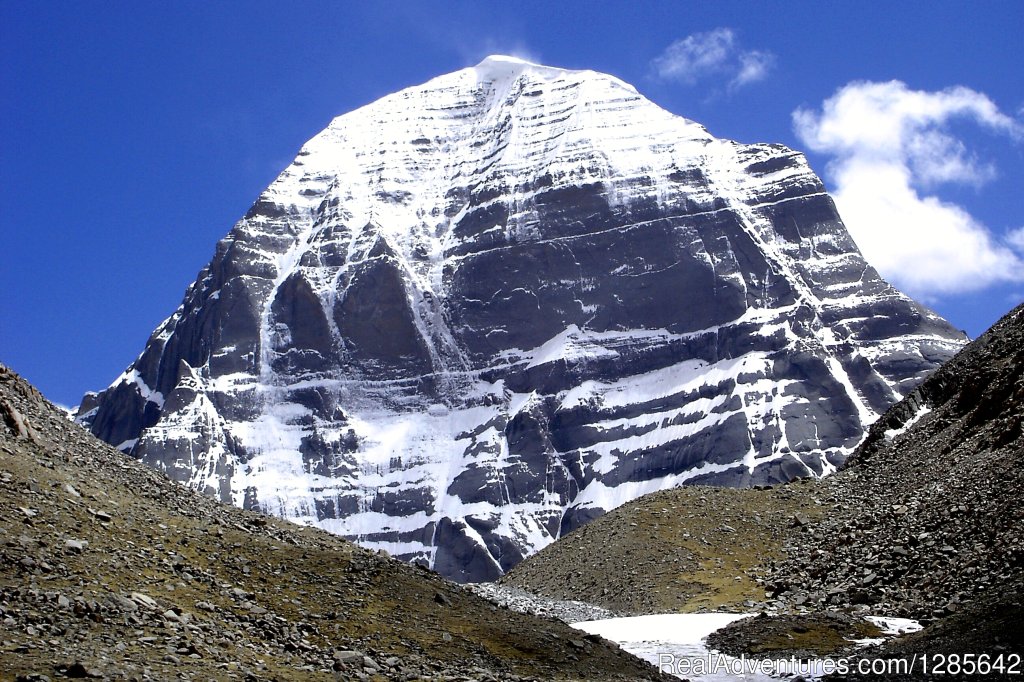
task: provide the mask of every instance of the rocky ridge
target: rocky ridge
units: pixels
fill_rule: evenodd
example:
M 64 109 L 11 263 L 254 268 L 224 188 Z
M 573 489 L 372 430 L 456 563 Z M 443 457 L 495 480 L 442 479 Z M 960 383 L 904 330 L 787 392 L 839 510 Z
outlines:
M 334 535 L 219 504 L 188 489 L 102 443 L 72 423 L 17 374 L 0 368 L 0 678 L 30 681 L 68 677 L 128 680 L 597 680 L 664 679 L 650 667 L 599 638 L 585 636 L 556 620 L 526 616 L 490 603 L 429 572 L 358 547 Z
M 1018 306 L 877 421 L 843 473 L 821 484 L 821 497 L 834 511 L 788 537 L 786 560 L 771 568 L 766 589 L 788 601 L 813 604 L 865 604 L 916 617 L 943 617 L 989 594 L 1008 590 L 1024 582 L 1024 512 L 1018 503 L 1024 496 L 1024 308 Z
M 339 117 L 310 141 L 232 229 L 172 315 L 156 329 L 140 356 L 103 393 L 85 396 L 78 417 L 99 437 L 194 489 L 229 503 L 321 527 L 461 580 L 491 580 L 550 542 L 631 498 L 680 483 L 749 486 L 832 472 L 862 438 L 869 423 L 963 345 L 963 334 L 883 281 L 859 253 L 821 182 L 801 154 L 782 146 L 718 140 L 699 124 L 666 112 L 612 75 L 547 67 L 497 55 Z
M 1019 504 L 1024 486 L 1024 304 L 1014 309 L 890 410 L 872 428 L 843 471 L 822 481 L 800 481 L 760 491 L 674 489 L 641 498 L 573 533 L 519 565 L 501 582 L 557 598 L 576 587 L 592 602 L 642 613 L 705 609 L 757 611 L 781 616 L 775 625 L 762 620 L 738 621 L 717 636 L 719 642 L 731 642 L 732 653 L 765 651 L 764 635 L 792 642 L 794 622 L 804 634 L 822 612 L 910 616 L 928 624 L 924 631 L 894 641 L 875 654 L 1024 652 L 1020 629 L 1010 625 L 1024 610 L 1024 516 Z M 703 568 L 711 562 L 734 574 L 735 588 L 708 580 Z M 610 588 L 595 587 L 602 576 L 610 576 Z M 823 620 L 822 631 L 835 629 Z

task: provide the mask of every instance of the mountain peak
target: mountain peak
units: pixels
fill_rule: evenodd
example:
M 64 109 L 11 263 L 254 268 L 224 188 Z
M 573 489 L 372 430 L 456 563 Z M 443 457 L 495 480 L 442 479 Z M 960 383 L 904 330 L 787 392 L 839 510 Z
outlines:
M 492 54 L 484 58 L 475 68 L 486 68 L 502 64 L 528 66 L 547 68 L 551 68 L 516 56 L 496 54 Z
M 518 77 L 526 71 L 550 76 L 568 72 L 568 70 L 539 64 L 517 57 L 505 55 L 490 55 L 472 68 L 476 73 L 479 80 L 484 81 L 492 81 L 510 80 Z
M 665 111 L 610 75 L 536 65 L 516 57 L 491 56 L 476 66 L 406 89 L 336 118 L 265 191 L 219 246 L 216 255 L 126 373 L 81 410 L 94 433 L 194 488 L 233 503 L 331 530 L 459 579 L 490 579 L 567 531 L 640 494 L 688 482 L 746 486 L 832 472 L 863 436 L 869 423 L 964 343 L 948 324 L 884 283 L 861 256 L 804 156 L 780 146 L 717 140 L 698 124 Z

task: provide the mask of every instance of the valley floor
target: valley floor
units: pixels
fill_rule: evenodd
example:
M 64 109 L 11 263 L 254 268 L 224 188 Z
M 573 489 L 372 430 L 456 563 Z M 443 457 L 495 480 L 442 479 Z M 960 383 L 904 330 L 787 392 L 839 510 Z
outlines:
M 663 613 L 641 616 L 624 616 L 583 602 L 552 599 L 532 594 L 520 589 L 487 583 L 468 585 L 469 589 L 499 605 L 526 613 L 556 617 L 584 632 L 610 640 L 662 670 L 683 679 L 719 682 L 742 680 L 746 682 L 766 682 L 800 674 L 807 679 L 819 679 L 844 667 L 853 669 L 858 658 L 878 657 L 877 648 L 897 636 L 919 631 L 922 627 L 913 620 L 870 615 L 863 608 L 860 614 L 836 613 L 770 617 L 766 614 L 706 612 L 702 613 Z

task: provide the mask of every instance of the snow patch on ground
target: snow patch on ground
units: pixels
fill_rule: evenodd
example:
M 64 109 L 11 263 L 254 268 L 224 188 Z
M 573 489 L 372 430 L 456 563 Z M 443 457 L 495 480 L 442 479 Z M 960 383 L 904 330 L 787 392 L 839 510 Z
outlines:
M 713 632 L 733 622 L 750 616 L 750 614 L 714 613 L 695 614 L 660 614 L 574 623 L 572 626 L 585 632 L 603 637 L 617 643 L 626 651 L 653 664 L 664 672 L 673 673 L 682 672 L 679 662 L 686 661 L 685 665 L 692 661 L 695 668 L 698 661 L 709 661 L 720 660 L 731 672 L 733 663 L 739 663 L 739 659 L 723 655 L 713 655 L 704 642 L 705 638 Z M 677 674 L 681 679 L 720 680 L 745 680 L 753 682 L 765 682 L 774 679 L 770 676 L 750 673 L 740 676 L 725 672 L 710 672 L 710 666 L 704 666 L 711 674 L 697 675 L 687 666 L 685 674 Z
M 714 613 L 660 614 L 622 617 L 613 612 L 585 602 L 550 599 L 520 589 L 494 583 L 475 583 L 463 587 L 496 604 L 523 613 L 557 618 L 588 634 L 597 635 L 617 643 L 625 650 L 682 679 L 718 681 L 770 682 L 800 674 L 809 680 L 817 679 L 825 673 L 825 660 L 812 660 L 795 667 L 777 669 L 772 674 L 767 661 L 751 658 L 741 659 L 716 652 L 705 646 L 705 639 L 716 630 L 755 614 Z M 880 627 L 886 637 L 917 631 L 923 626 L 911 619 L 868 615 L 867 620 Z M 853 642 L 859 645 L 882 643 L 885 638 Z
M 616 618 L 573 623 L 573 627 L 618 643 L 625 650 L 682 679 L 711 681 L 742 680 L 746 682 L 767 682 L 800 675 L 809 680 L 818 679 L 831 669 L 833 662 L 826 659 L 795 662 L 783 666 L 782 661 L 769 661 L 750 658 L 740 659 L 713 651 L 705 645 L 705 639 L 713 632 L 735 621 L 749 617 L 754 614 L 712 613 L 694 614 L 660 614 L 644 616 Z M 884 633 L 889 636 L 921 629 L 920 623 L 907 619 L 871 616 L 867 619 L 882 628 Z M 884 639 L 857 641 L 862 645 L 882 643 Z
M 893 440 L 904 433 L 921 419 L 932 411 L 931 408 L 925 405 L 920 407 L 915 415 L 910 419 L 901 427 L 894 429 L 887 429 L 884 434 L 886 440 Z

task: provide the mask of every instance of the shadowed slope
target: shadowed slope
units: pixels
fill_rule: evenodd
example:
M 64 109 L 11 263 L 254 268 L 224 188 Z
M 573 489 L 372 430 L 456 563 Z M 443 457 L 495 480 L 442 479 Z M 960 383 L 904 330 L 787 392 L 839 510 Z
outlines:
M 333 668 L 344 679 L 448 679 L 457 675 L 483 679 L 661 679 L 651 668 L 602 641 L 586 638 L 563 624 L 499 609 L 432 573 L 368 551 L 332 535 L 224 506 L 189 490 L 112 449 L 73 424 L 14 373 L 0 366 L 0 673 L 4 680 L 22 674 L 93 676 L 107 679 L 282 680 L 334 680 Z

